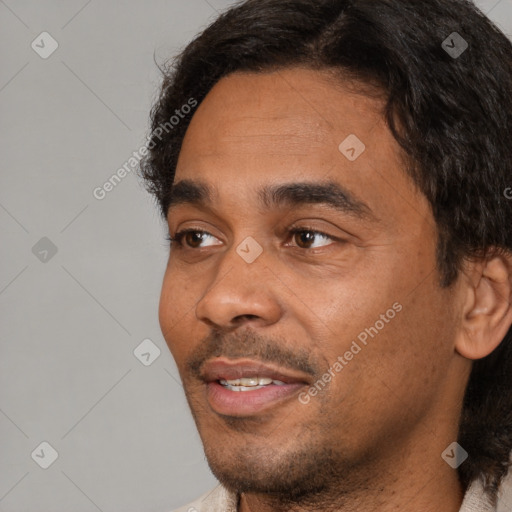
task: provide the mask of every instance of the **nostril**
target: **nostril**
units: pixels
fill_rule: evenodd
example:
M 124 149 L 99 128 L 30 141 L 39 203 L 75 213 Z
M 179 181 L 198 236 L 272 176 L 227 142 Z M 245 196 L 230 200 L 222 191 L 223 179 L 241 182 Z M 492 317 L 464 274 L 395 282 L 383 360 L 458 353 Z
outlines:
M 260 318 L 256 315 L 250 314 L 245 314 L 243 315 L 239 315 L 234 318 L 233 321 L 239 323 L 244 320 L 251 320 Z

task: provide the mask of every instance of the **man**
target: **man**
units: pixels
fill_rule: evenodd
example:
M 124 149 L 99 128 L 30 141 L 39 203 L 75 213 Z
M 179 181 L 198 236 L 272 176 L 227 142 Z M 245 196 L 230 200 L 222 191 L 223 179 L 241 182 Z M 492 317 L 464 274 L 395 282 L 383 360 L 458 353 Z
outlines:
M 512 185 L 512 44 L 469 2 L 461 0 L 249 0 L 223 14 L 184 50 L 172 69 L 167 69 L 159 100 L 154 107 L 148 153 L 141 171 L 169 226 L 171 249 L 163 284 L 159 315 L 163 334 L 176 361 L 209 465 L 221 485 L 181 511 L 255 512 L 286 511 L 493 511 L 512 447 L 512 202 L 505 191 Z

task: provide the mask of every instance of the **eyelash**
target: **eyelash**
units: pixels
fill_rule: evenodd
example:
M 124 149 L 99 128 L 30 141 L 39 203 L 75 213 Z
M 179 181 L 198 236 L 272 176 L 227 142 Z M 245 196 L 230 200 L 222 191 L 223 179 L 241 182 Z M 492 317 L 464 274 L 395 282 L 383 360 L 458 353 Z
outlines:
M 208 232 L 200 229 L 189 228 L 178 232 L 173 237 L 169 234 L 165 237 L 169 242 L 183 249 L 185 246 L 182 241 L 184 237 L 189 233 L 198 233 L 210 235 L 212 234 Z M 295 234 L 303 232 L 308 232 L 313 234 L 322 236 L 330 239 L 334 241 L 342 242 L 343 240 L 332 236 L 324 232 L 305 226 L 301 226 L 288 230 L 288 238 L 292 238 Z M 305 250 L 311 250 L 316 248 L 311 248 L 309 249 L 302 249 Z M 196 248 L 189 248 L 192 249 L 198 249 Z

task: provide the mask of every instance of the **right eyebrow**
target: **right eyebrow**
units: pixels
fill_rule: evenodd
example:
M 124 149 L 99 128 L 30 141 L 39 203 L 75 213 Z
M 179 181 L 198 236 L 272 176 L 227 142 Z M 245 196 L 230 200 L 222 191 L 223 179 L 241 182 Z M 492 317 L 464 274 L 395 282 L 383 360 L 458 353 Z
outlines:
M 210 187 L 206 183 L 184 179 L 173 185 L 167 199 L 167 212 L 174 207 L 183 204 L 211 204 L 213 195 Z

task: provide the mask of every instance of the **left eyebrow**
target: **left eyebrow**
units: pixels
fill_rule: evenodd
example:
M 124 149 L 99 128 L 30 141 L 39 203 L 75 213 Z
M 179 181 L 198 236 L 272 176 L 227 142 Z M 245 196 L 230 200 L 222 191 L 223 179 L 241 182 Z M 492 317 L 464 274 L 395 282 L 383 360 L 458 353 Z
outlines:
M 324 204 L 342 213 L 350 215 L 361 219 L 372 220 L 376 220 L 376 217 L 368 205 L 347 190 L 336 182 L 332 181 L 325 182 L 297 182 L 263 187 L 259 192 L 260 199 L 265 208 L 269 209 L 284 206 L 302 206 L 308 204 Z

